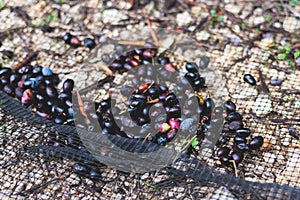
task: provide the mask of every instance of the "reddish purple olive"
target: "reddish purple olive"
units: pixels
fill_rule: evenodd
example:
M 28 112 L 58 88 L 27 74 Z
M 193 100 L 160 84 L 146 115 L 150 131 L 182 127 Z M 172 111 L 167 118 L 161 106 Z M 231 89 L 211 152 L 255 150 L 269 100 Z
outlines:
M 144 58 L 149 59 L 155 56 L 156 52 L 154 49 L 148 49 L 144 50 L 142 54 Z
M 232 152 L 231 156 L 232 158 L 235 162 L 237 164 L 241 163 L 243 160 L 244 156 L 243 152 L 235 151 L 233 152 Z
M 221 157 L 228 156 L 230 152 L 230 148 L 228 147 L 223 147 L 219 149 L 218 148 L 217 155 L 219 157 Z
M 71 46 L 76 48 L 77 47 L 81 46 L 81 42 L 77 37 L 73 36 L 72 38 L 71 36 L 70 44 Z
M 263 144 L 264 142 L 264 140 L 262 136 L 259 136 L 255 137 L 251 140 L 250 141 L 248 145 L 250 149 L 255 150 L 259 149 Z
M 243 78 L 243 80 L 247 83 L 251 85 L 256 85 L 256 81 L 254 77 L 250 74 L 245 74 Z
M 236 105 L 230 100 L 229 100 L 225 102 L 224 106 L 227 113 L 235 112 L 236 110 Z
M 23 92 L 21 100 L 22 104 L 27 105 L 34 99 L 34 96 L 31 89 L 27 89 Z
M 170 125 L 171 129 L 176 129 L 177 131 L 180 127 L 180 123 L 178 119 L 172 118 L 170 120 L 169 118 L 168 124 Z
M 72 79 L 68 79 L 64 81 L 63 86 L 63 91 L 69 93 L 71 93 L 74 87 L 74 81 Z

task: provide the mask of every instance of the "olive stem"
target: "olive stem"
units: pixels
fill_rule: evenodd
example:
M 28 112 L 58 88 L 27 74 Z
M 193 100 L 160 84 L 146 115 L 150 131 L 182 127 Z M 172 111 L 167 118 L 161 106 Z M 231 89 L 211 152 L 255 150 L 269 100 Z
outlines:
M 233 160 L 228 160 L 233 163 L 234 173 L 235 171 L 235 176 L 238 177 L 237 171 L 237 167 L 235 161 Z
M 148 17 L 147 22 L 148 26 L 150 29 L 152 37 L 154 41 L 154 44 L 157 46 L 159 46 L 159 41 L 155 32 L 152 26 L 152 24 L 149 18 Z
M 192 145 L 191 144 L 193 140 L 193 139 L 197 137 L 197 135 L 193 136 L 190 140 L 189 139 L 186 145 L 182 148 L 181 147 L 180 152 L 182 152 L 188 148 L 190 146 L 188 145 Z

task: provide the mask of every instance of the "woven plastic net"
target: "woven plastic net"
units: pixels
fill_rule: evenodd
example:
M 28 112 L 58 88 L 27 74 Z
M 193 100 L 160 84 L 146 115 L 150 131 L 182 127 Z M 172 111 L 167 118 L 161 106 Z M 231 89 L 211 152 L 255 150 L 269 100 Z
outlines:
M 166 3 L 158 1 L 133 1 L 129 2 L 117 1 L 103 1 L 93 9 L 91 1 L 87 5 L 80 1 L 67 1 L 63 3 L 71 6 L 88 7 L 90 11 L 96 13 L 102 8 L 101 28 L 106 26 L 123 34 L 116 36 L 112 33 L 113 43 L 100 44 L 88 54 L 83 64 L 70 69 L 59 66 L 64 56 L 57 58 L 58 64 L 50 67 L 60 75 L 62 81 L 70 77 L 81 84 L 76 85 L 83 95 L 83 100 L 91 99 L 93 95 L 100 93 L 105 97 L 105 84 L 100 84 L 99 80 L 112 81 L 100 66 L 107 66 L 100 57 L 104 54 L 113 55 L 115 51 L 115 44 L 123 44 L 129 41 L 146 41 L 153 44 L 151 32 L 144 18 L 132 17 L 134 12 L 139 16 L 147 9 L 159 16 L 151 20 L 158 26 L 174 28 L 173 32 L 164 30 L 164 35 L 173 38 L 183 34 L 190 39 L 185 47 L 184 42 L 169 50 L 170 59 L 179 65 L 188 61 L 207 63 L 207 68 L 199 68 L 200 75 L 206 78 L 207 88 L 214 93 L 206 94 L 221 103 L 230 99 L 237 107 L 236 111 L 243 117 L 243 125 L 251 130 L 251 135 L 247 140 L 260 136 L 264 138 L 261 148 L 243 154 L 244 158 L 237 164 L 222 162 L 216 155 L 219 148 L 223 146 L 235 148 L 234 136 L 228 132 L 228 124 L 215 136 L 217 140 L 223 136 L 221 143 L 211 148 L 204 148 L 200 140 L 195 143 L 190 143 L 184 150 L 190 150 L 189 156 L 183 151 L 171 164 L 159 169 L 141 173 L 122 171 L 122 167 L 113 166 L 101 162 L 85 148 L 79 135 L 90 131 L 73 126 L 56 124 L 49 120 L 41 118 L 28 108 L 22 106 L 20 102 L 2 91 L 0 93 L 1 104 L 0 151 L 0 198 L 5 199 L 188 199 L 300 199 L 300 130 L 299 126 L 300 64 L 299 60 L 300 44 L 300 2 L 293 1 L 171 1 Z M 146 141 L 110 135 L 109 139 L 114 145 L 131 147 Z M 244 74 L 251 74 L 256 80 L 257 84 L 251 85 L 244 80 Z M 121 73 L 115 77 L 125 77 L 113 84 L 115 88 L 121 87 L 126 77 Z M 162 151 L 159 158 L 168 158 L 171 154 L 167 151 Z M 118 12 L 123 11 L 131 17 L 126 18 Z M 94 30 L 88 22 L 84 22 L 86 28 Z M 182 143 L 192 142 L 192 135 Z M 10 37 L 4 30 L 2 37 Z M 155 29 L 158 37 L 160 37 L 159 29 Z M 56 141 L 52 143 L 48 141 L 50 137 Z M 87 87 L 95 81 L 94 87 Z M 106 154 L 105 147 L 101 153 Z M 64 8 L 59 4 L 55 7 Z M 48 56 L 45 60 L 53 59 Z M 174 21 L 167 21 L 168 17 Z

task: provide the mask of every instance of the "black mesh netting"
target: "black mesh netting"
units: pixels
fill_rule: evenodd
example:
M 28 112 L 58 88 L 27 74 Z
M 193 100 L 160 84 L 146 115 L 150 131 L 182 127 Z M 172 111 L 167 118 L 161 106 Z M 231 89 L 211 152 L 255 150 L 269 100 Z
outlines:
M 212 148 L 201 147 L 202 140 L 190 144 L 174 163 L 161 169 L 145 173 L 126 173 L 100 162 L 87 150 L 78 136 L 77 131 L 85 132 L 84 126 L 77 129 L 73 126 L 56 124 L 37 115 L 35 111 L 21 105 L 19 101 L 0 90 L 0 195 L 1 199 L 226 199 L 300 199 L 300 149 L 299 107 L 300 83 L 299 79 L 300 55 L 299 35 L 300 29 L 300 2 L 296 1 L 169 1 L 165 3 L 158 1 L 135 1 L 96 1 L 99 3 L 76 1 L 48 2 L 52 10 L 44 11 L 49 15 L 45 23 L 61 31 L 71 30 L 69 23 L 68 8 L 78 7 L 84 10 L 77 14 L 83 18 L 73 32 L 81 36 L 89 34 L 99 40 L 99 30 L 91 25 L 92 17 L 97 18 L 100 9 L 100 18 L 93 23 L 102 27 L 101 31 L 108 29 L 107 34 L 118 39 L 117 44 L 129 44 L 128 40 L 133 39 L 140 33 L 130 34 L 137 28 L 149 26 L 149 18 L 156 26 L 168 28 L 187 35 L 194 40 L 193 47 L 201 49 L 200 55 L 194 55 L 196 63 L 200 66 L 199 73 L 206 78 L 209 91 L 211 82 L 220 82 L 218 90 L 224 101 L 229 100 L 235 103 L 237 112 L 243 117 L 243 126 L 252 130 L 247 142 L 262 135 L 264 142 L 258 149 L 245 152 L 241 163 L 222 161 L 216 156 L 218 149 L 224 146 L 236 148 L 232 133 L 228 131 L 230 124 L 226 122 L 220 134 L 215 137 L 224 139 Z M 94 63 L 104 65 L 100 57 L 107 48 L 112 55 L 115 43 L 107 45 L 101 43 L 92 52 L 71 47 L 66 51 L 56 52 L 38 45 L 36 49 L 42 48 L 41 52 L 48 54 L 37 58 L 38 62 L 47 64 L 64 79 L 77 77 L 83 84 L 78 86 L 82 93 L 87 93 L 98 86 L 102 92 L 104 83 L 98 80 L 112 81 L 111 77 L 102 72 L 98 75 L 92 71 L 109 71 L 107 67 L 92 67 Z M 156 144 L 142 140 L 135 140 L 108 134 L 109 141 L 130 151 L 147 152 L 159 149 Z M 70 69 L 61 63 L 69 58 L 64 53 L 90 59 L 89 69 L 75 64 Z M 28 25 L 31 19 L 25 13 L 32 13 L 32 2 L 22 8 L 7 4 L 7 7 Z M 1 31 L 0 36 L 4 43 L 10 40 L 11 34 L 8 30 Z M 244 80 L 244 74 L 251 74 L 258 83 L 251 85 Z M 9 64 L 5 51 L 1 49 L 3 55 L 1 65 Z M 191 55 L 189 51 L 180 50 L 182 60 Z M 169 158 L 168 151 L 162 151 L 158 158 Z M 212 77 L 211 71 L 220 71 L 219 78 Z M 52 39 L 62 41 L 61 36 L 47 35 Z M 8 15 L 4 6 L 0 11 L 0 15 Z M 83 69 L 88 75 L 82 76 L 77 69 Z M 52 25 L 49 13 L 57 18 Z M 201 64 L 206 63 L 210 70 L 202 69 Z M 57 27 L 61 19 L 66 28 Z M 96 81 L 93 87 L 86 88 L 92 81 Z M 32 26 L 28 33 L 38 27 Z M 119 83 L 109 85 L 117 88 Z M 56 64 L 48 63 L 52 58 Z M 149 16 L 139 17 L 148 12 Z M 26 47 L 31 42 L 23 42 Z M 113 55 L 114 59 L 118 60 L 118 55 Z M 2 80 L 1 89 L 6 84 Z M 103 149 L 103 154 L 107 154 L 107 149 Z M 123 77 L 121 72 L 116 78 Z M 21 37 L 18 31 L 15 37 Z M 67 65 L 73 65 L 70 60 Z M 84 100 L 92 95 L 88 94 Z

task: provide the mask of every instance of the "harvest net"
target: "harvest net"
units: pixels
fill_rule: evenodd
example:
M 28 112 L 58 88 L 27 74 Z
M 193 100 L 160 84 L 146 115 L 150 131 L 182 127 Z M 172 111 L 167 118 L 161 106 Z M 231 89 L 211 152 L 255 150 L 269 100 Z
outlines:
M 222 101 L 230 100 L 236 104 L 237 110 L 243 117 L 244 127 L 251 129 L 251 135 L 247 141 L 261 135 L 264 139 L 263 145 L 258 150 L 246 152 L 243 159 L 238 165 L 224 164 L 216 155 L 219 148 L 223 146 L 235 147 L 232 134 L 228 132 L 228 123 L 217 137 L 229 138 L 223 143 L 212 148 L 201 148 L 199 140 L 193 147 L 191 155 L 181 154 L 174 163 L 159 170 L 144 173 L 124 172 L 100 162 L 85 148 L 77 133 L 79 129 L 72 126 L 56 124 L 40 117 L 30 110 L 22 106 L 20 102 L 1 91 L 0 170 L 0 197 L 6 199 L 167 199 L 300 199 L 300 176 L 299 89 L 299 54 L 300 4 L 296 1 L 202 1 L 172 1 L 172 3 L 162 3 L 158 1 L 133 1 L 132 9 L 130 2 L 116 1 L 93 2 L 69 1 L 58 3 L 48 2 L 58 21 L 48 23 L 58 30 L 71 30 L 72 26 L 61 19 L 77 19 L 74 15 L 68 16 L 67 8 L 75 9 L 76 6 L 84 10 L 79 16 L 88 19 L 72 30 L 74 34 L 83 35 L 91 34 L 98 39 L 101 34 L 93 25 L 100 27 L 117 42 L 122 41 L 147 39 L 152 43 L 152 36 L 144 23 L 146 19 L 139 17 L 142 12 L 153 12 L 152 22 L 157 26 L 171 29 L 193 38 L 194 45 L 188 48 L 183 46 L 179 53 L 170 49 L 174 62 L 194 61 L 208 64 L 207 68 L 200 68 L 198 73 L 206 79 L 208 87 L 218 94 Z M 46 38 L 42 39 L 34 48 L 41 53 L 31 65 L 41 64 L 47 66 L 60 75 L 61 81 L 71 77 L 78 83 L 77 87 L 82 91 L 93 82 L 97 82 L 108 76 L 98 67 L 104 64 L 102 54 L 114 55 L 116 43 L 99 44 L 92 52 L 80 47 L 66 51 L 58 47 L 48 50 L 42 44 Z M 33 8 L 39 7 L 29 1 L 21 11 L 11 3 L 6 5 L 26 23 L 30 22 L 24 13 L 31 13 Z M 13 65 L 5 57 L 5 48 L 10 45 L 10 31 L 2 31 L 0 36 L 3 41 L 2 54 L 3 65 Z M 116 144 L 131 146 L 137 145 L 136 141 L 112 135 L 109 139 Z M 14 29 L 16 33 L 12 32 L 13 36 L 21 38 L 20 33 L 35 30 L 35 27 Z M 257 81 L 256 85 L 251 85 L 243 80 L 244 74 L 251 74 Z M 100 88 L 88 88 L 84 101 L 91 96 L 90 91 L 105 92 L 98 82 Z M 83 59 L 87 61 L 82 64 L 65 62 L 70 54 L 71 59 Z M 59 42 L 60 32 L 46 35 L 51 39 Z M 98 16 L 98 9 L 102 9 L 101 21 L 91 21 L 92 16 Z M 141 30 L 147 30 L 149 35 L 141 37 Z M 4 7 L 0 15 L 10 16 Z M 22 49 L 26 49 L 27 42 L 21 42 Z M 49 142 L 49 138 L 53 139 L 61 145 Z M 51 13 L 49 9 L 40 15 Z M 60 23 L 67 28 L 56 27 Z M 167 159 L 167 153 L 160 156 Z M 32 23 L 38 20 L 32 17 Z M 58 17 L 60 12 L 64 17 Z

